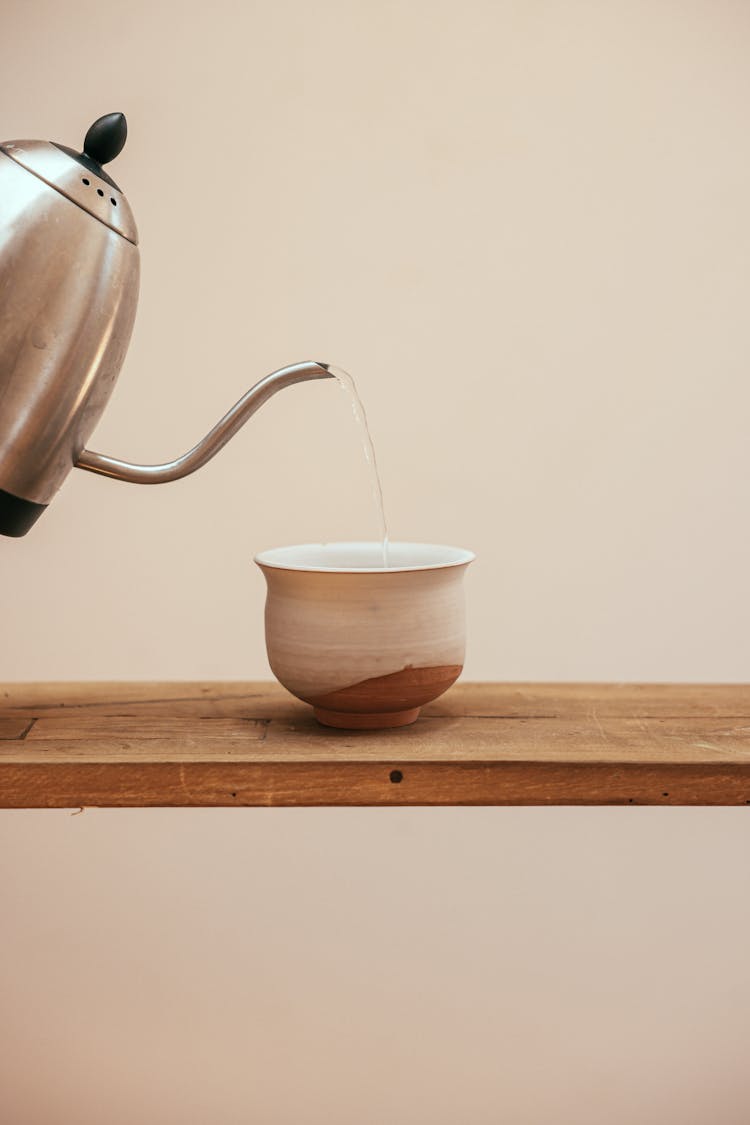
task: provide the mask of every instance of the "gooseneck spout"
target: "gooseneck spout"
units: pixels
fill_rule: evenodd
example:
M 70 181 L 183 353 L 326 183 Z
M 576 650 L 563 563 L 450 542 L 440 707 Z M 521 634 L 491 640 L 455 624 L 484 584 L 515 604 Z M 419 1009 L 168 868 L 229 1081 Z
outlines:
M 156 484 L 170 482 L 186 476 L 202 467 L 217 454 L 255 412 L 280 390 L 297 383 L 314 379 L 333 378 L 326 363 L 306 362 L 282 368 L 264 377 L 245 394 L 197 445 L 176 460 L 156 465 L 133 464 L 84 449 L 76 461 L 75 467 L 116 479 L 139 484 Z

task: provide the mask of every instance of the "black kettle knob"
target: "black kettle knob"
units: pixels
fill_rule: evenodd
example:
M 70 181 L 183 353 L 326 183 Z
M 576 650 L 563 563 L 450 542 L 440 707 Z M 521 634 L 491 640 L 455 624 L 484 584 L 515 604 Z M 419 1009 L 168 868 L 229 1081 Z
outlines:
M 124 113 L 116 112 L 101 117 L 95 121 L 87 131 L 84 142 L 83 151 L 90 158 L 100 165 L 107 163 L 116 158 L 124 146 L 127 136 L 127 123 Z

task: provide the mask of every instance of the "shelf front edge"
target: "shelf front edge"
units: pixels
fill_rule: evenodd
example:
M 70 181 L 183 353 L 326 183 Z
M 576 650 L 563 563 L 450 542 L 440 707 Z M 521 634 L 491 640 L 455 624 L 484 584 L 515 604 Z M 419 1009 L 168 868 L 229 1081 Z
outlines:
M 706 765 L 645 763 L 469 762 L 432 761 L 402 762 L 184 762 L 110 763 L 70 762 L 57 764 L 0 762 L 0 807 L 8 809 L 106 807 L 232 807 L 524 805 L 750 805 L 750 763 Z

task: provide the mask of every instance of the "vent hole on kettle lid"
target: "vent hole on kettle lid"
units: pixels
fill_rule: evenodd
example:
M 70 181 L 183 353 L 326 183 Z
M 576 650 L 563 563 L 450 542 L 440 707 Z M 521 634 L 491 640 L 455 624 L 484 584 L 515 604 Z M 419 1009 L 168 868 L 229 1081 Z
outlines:
M 104 195 L 104 191 L 101 189 L 97 189 L 97 194 L 101 197 L 105 196 Z
M 90 185 L 90 181 L 88 178 L 82 177 L 82 182 L 85 186 L 89 186 Z

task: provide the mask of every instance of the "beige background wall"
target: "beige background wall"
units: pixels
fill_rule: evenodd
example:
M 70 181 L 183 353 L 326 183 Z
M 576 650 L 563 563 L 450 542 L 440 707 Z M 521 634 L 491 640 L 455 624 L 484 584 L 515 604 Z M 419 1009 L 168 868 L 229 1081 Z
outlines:
M 125 371 L 92 447 L 135 460 L 163 460 L 185 450 L 262 373 L 305 357 L 341 363 L 358 379 L 379 453 L 392 536 L 469 545 L 480 556 L 469 578 L 470 678 L 748 680 L 750 475 L 748 341 L 750 8 L 741 2 L 388 2 L 40 3 L 3 0 L 0 135 L 79 143 L 90 120 L 117 107 L 127 112 L 131 138 L 112 170 L 136 210 L 144 261 L 141 306 Z M 30 813 L 1 815 L 2 1084 L 12 1123 L 238 1122 L 645 1122 L 746 1123 L 750 1085 L 740 1044 L 748 1032 L 747 817 L 726 812 L 444 810 L 440 812 Z M 327 384 L 285 391 L 201 474 L 168 487 L 140 489 L 75 473 L 29 538 L 0 543 L 0 679 L 265 677 L 262 581 L 249 561 L 257 549 L 289 541 L 372 536 L 376 527 L 361 455 L 343 396 Z

